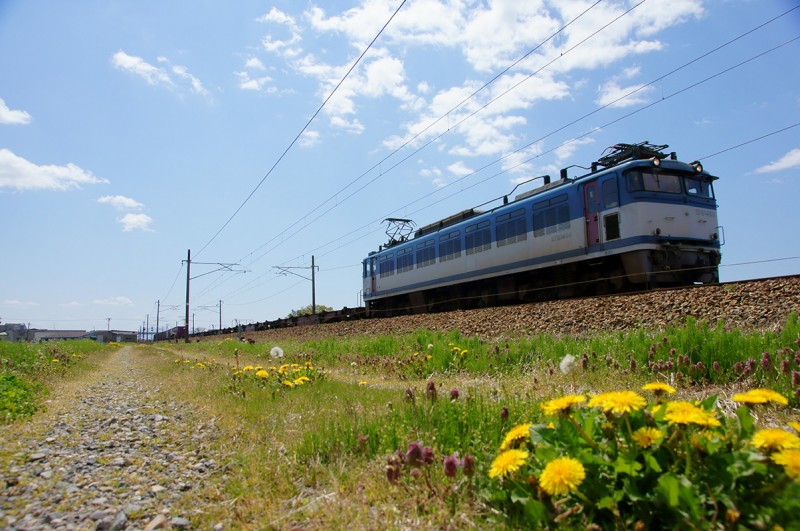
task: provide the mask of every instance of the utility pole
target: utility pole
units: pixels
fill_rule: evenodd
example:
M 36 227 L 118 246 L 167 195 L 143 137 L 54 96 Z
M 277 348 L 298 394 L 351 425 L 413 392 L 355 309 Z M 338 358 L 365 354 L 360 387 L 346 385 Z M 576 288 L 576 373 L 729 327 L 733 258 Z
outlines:
M 148 313 L 146 317 L 145 336 L 145 342 L 149 342 L 148 336 L 149 326 L 149 315 Z
M 187 267 L 186 290 L 185 315 L 185 343 L 189 343 L 189 318 L 190 282 L 191 253 L 190 249 L 187 252 Z
M 217 269 L 204 273 L 195 277 L 191 277 L 190 273 L 191 261 L 191 250 L 187 250 L 187 265 L 186 290 L 185 315 L 185 320 L 186 332 L 185 343 L 189 343 L 189 322 L 190 300 L 190 281 L 195 278 L 219 271 L 240 272 L 246 272 L 246 270 L 241 270 L 237 271 L 232 268 L 237 266 L 241 268 L 240 264 L 232 263 L 218 263 L 195 262 L 196 265 L 214 265 L 219 266 Z M 220 316 L 221 314 L 221 303 L 220 305 Z
M 153 338 L 154 343 L 155 342 L 157 341 L 157 336 L 159 331 L 159 327 L 160 307 L 160 300 L 158 300 L 157 303 L 157 311 L 156 332 Z
M 309 267 L 301 267 L 303 266 L 293 267 L 273 266 L 273 268 L 277 269 L 283 274 L 291 274 L 312 282 L 312 315 L 316 315 L 315 290 L 315 271 L 317 268 L 315 264 L 315 258 L 312 254 L 312 259 L 310 268 L 311 270 L 311 279 L 289 270 L 294 269 L 309 269 Z
M 219 300 L 219 334 L 221 334 L 222 324 L 221 326 L 222 320 L 222 300 Z

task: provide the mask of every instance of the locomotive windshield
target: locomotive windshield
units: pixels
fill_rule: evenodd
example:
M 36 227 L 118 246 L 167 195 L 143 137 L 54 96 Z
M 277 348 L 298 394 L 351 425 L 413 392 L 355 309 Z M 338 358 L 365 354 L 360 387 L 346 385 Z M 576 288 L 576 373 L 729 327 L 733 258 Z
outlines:
M 685 180 L 687 194 L 707 198 L 714 198 L 714 193 L 712 184 L 710 180 L 701 179 L 692 177 L 686 177 Z
M 676 174 L 650 170 L 634 170 L 626 174 L 627 187 L 630 192 L 646 191 L 675 194 L 681 194 L 684 190 L 688 194 L 694 196 L 713 199 L 714 195 L 711 180 L 696 176 Z

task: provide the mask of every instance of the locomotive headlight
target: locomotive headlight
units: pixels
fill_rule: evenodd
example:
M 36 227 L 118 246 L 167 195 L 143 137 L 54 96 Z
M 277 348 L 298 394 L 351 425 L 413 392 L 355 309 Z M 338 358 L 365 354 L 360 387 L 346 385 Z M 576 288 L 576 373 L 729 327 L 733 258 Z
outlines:
M 695 169 L 696 172 L 700 173 L 703 171 L 703 167 L 701 163 L 698 161 L 694 161 L 689 164 Z
M 660 235 L 661 234 L 661 230 L 660 228 L 656 228 L 655 233 L 656 235 Z
M 719 236 L 716 232 L 711 235 L 713 241 L 714 240 L 718 240 Z
M 661 160 L 657 157 L 653 157 L 651 160 L 652 165 L 656 167 L 660 167 L 661 163 Z

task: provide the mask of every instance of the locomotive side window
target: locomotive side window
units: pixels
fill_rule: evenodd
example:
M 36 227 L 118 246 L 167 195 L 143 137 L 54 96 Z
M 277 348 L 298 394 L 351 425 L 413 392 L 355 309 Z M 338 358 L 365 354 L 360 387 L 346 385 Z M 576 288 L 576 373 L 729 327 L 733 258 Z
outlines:
M 379 274 L 381 278 L 388 277 L 394 275 L 395 269 L 394 253 L 388 253 L 380 258 L 379 267 Z
M 681 178 L 677 175 L 662 173 L 657 173 L 650 171 L 632 171 L 626 174 L 628 191 L 648 191 L 678 194 L 682 192 L 681 182 Z
M 616 178 L 612 178 L 603 182 L 602 185 L 603 202 L 605 210 L 606 209 L 614 208 L 619 206 L 619 198 Z
M 615 213 L 608 215 L 604 216 L 605 237 L 606 241 L 616 240 L 620 238 L 619 213 L 615 211 Z
M 496 220 L 496 226 L 497 246 L 499 247 L 527 239 L 527 225 L 524 207 L 508 213 L 498 216 Z
M 416 249 L 416 255 L 417 269 L 435 264 L 435 241 L 433 239 L 417 244 Z
M 538 202 L 533 207 L 533 223 L 534 237 L 540 237 L 545 235 L 545 233 L 550 234 L 570 229 L 570 217 L 568 199 L 567 194 L 562 194 L 551 199 Z
M 711 181 L 693 178 L 694 177 L 685 177 L 686 192 L 691 195 L 708 198 L 714 198 L 713 187 Z
M 490 223 L 489 220 L 465 227 L 465 240 L 466 254 L 469 255 L 491 249 L 491 242 Z
M 413 260 L 414 256 L 412 247 L 410 247 L 397 251 L 397 274 L 402 273 L 413 270 L 413 266 L 414 264 Z
M 458 258 L 461 256 L 461 244 L 460 231 L 453 231 L 448 234 L 441 236 L 439 240 L 439 251 L 440 263 Z

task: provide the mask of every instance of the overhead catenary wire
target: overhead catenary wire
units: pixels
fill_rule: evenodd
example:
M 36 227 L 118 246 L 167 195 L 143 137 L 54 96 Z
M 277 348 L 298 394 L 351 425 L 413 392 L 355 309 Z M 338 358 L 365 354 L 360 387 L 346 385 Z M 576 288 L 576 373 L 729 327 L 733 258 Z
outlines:
M 563 146 L 578 139 L 586 136 L 595 132 L 599 129 L 618 122 L 626 118 L 628 118 L 661 102 L 667 100 L 701 84 L 721 75 L 733 69 L 743 65 L 763 55 L 788 44 L 796 40 L 798 38 L 795 38 L 771 49 L 766 51 L 738 64 L 719 72 L 700 81 L 664 97 L 662 100 L 659 100 L 616 119 L 600 127 L 592 129 L 591 131 L 587 133 L 562 144 L 559 147 Z M 705 57 L 727 45 L 740 39 L 745 36 L 788 13 L 800 6 L 796 6 L 785 13 L 774 18 L 742 34 L 722 45 L 702 55 L 647 84 L 637 89 L 640 90 L 645 86 L 651 85 L 656 82 L 663 79 L 667 76 Z M 571 125 L 573 125 L 579 121 L 597 112 L 603 108 L 607 107 L 611 104 L 609 104 L 597 109 L 586 115 L 561 127 L 542 138 L 530 143 L 514 152 L 518 152 L 529 147 L 535 143 L 540 141 Z M 488 164 L 472 174 L 463 177 L 457 181 L 449 184 L 447 186 L 453 185 L 463 181 L 466 178 L 492 165 L 493 164 Z M 405 208 L 444 189 L 445 187 L 432 193 L 428 193 L 425 197 L 408 204 L 400 208 Z M 522 162 L 522 164 L 530 161 L 556 149 L 554 148 Z M 345 236 L 351 235 L 358 231 L 362 230 L 368 225 L 366 225 L 349 233 Z M 494 174 L 489 179 L 497 176 L 510 170 L 508 168 L 502 172 Z M 416 211 L 416 213 L 439 202 L 438 201 Z M 344 237 L 340 236 L 335 241 L 339 241 Z M 505 158 L 505 157 L 494 162 L 493 165 Z M 628 95 L 635 93 L 637 91 L 633 90 Z M 457 194 L 453 194 L 447 197 L 451 197 Z M 331 244 L 329 243 L 322 246 L 323 247 Z M 311 254 L 311 252 L 303 253 L 304 254 Z M 374 232 L 376 231 L 371 231 L 370 234 Z M 396 212 L 398 209 L 392 212 Z M 480 182 L 485 182 L 485 180 Z
M 209 246 L 230 223 L 253 196 L 284 158 L 301 137 L 306 130 L 336 92 L 344 82 L 388 26 L 406 2 L 408 0 L 401 0 L 400 4 L 375 36 L 322 103 L 309 119 L 300 131 L 273 164 L 264 176 L 234 212 L 222 226 L 200 250 L 194 255 L 197 257 Z
M 565 125 L 561 126 L 513 151 L 488 163 L 483 166 L 436 190 L 428 193 L 379 217 L 383 219 L 405 209 L 446 189 L 461 183 L 468 178 L 503 161 L 511 155 L 521 152 L 541 141 L 593 115 L 634 94 L 643 88 L 658 82 L 709 55 L 736 41 L 780 17 L 777 17 L 742 34 L 657 78 L 574 120 Z M 709 81 L 791 43 L 799 39 L 798 36 L 753 56 L 734 65 L 696 82 L 602 125 L 593 128 L 589 131 L 509 167 L 486 178 L 411 213 L 415 214 L 421 211 L 507 172 L 514 168 L 527 163 L 607 127 L 650 108 Z M 348 234 L 364 229 L 380 220 L 377 218 Z M 318 247 L 302 254 L 312 254 L 321 249 Z M 294 232 L 289 237 L 295 236 L 298 232 Z

